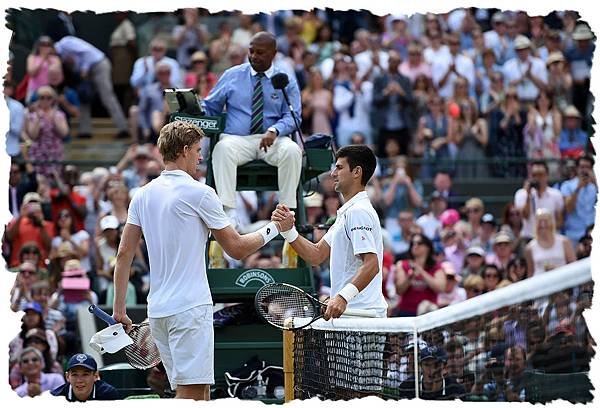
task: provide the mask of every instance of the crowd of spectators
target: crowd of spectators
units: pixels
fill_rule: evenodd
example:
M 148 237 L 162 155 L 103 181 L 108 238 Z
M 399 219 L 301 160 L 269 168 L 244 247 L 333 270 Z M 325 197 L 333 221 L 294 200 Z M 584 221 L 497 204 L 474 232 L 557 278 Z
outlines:
M 156 20 L 171 21 L 172 32 L 159 31 L 144 43 L 137 36 L 148 28 L 135 26 L 127 13 L 118 13 L 107 54 L 79 37 L 72 24 L 39 37 L 26 60 L 26 78 L 17 83 L 10 65 L 4 80 L 4 93 L 11 115 L 6 149 L 12 160 L 9 181 L 9 208 L 13 216 L 4 233 L 2 248 L 7 265 L 16 277 L 11 293 L 11 310 L 24 312 L 22 330 L 11 343 L 11 387 L 23 385 L 19 362 L 38 356 L 29 348 L 39 346 L 46 373 L 63 373 L 59 365 L 81 349 L 76 326 L 76 310 L 90 303 L 113 303 L 112 272 L 129 201 L 137 189 L 157 177 L 164 165 L 154 143 L 169 114 L 161 92 L 168 87 L 193 87 L 201 99 L 208 94 L 224 70 L 245 61 L 249 39 L 257 31 L 268 30 L 276 34 L 278 51 L 275 61 L 296 77 L 302 94 L 302 133 L 332 133 L 338 146 L 356 143 L 372 145 L 380 161 L 367 190 L 384 226 L 384 293 L 389 302 L 389 316 L 410 316 L 437 309 L 548 271 L 590 255 L 597 189 L 589 140 L 592 106 L 589 84 L 595 36 L 574 11 L 554 12 L 545 17 L 483 9 L 459 9 L 443 14 L 373 16 L 366 12 L 286 11 L 250 16 L 235 12 L 211 16 L 199 9 L 178 10 L 179 23 L 175 24 L 170 13 L 157 14 Z M 91 137 L 90 110 L 98 98 L 115 123 L 115 137 L 133 142 L 117 164 L 82 172 L 76 165 L 62 165 L 65 144 L 71 139 Z M 486 212 L 486 203 L 477 196 L 458 203 L 453 181 L 489 177 L 511 177 L 523 183 L 501 213 Z M 276 192 L 238 192 L 238 227 L 241 231 L 267 219 L 278 200 Z M 342 204 L 329 176 L 324 175 L 313 195 L 304 198 L 310 224 L 328 224 Z M 148 288 L 148 258 L 143 240 L 136 252 L 127 295 L 128 304 L 144 304 Z M 263 252 L 231 265 L 272 268 L 282 266 L 281 249 L 266 248 Z M 328 265 L 313 268 L 321 296 L 329 295 Z M 433 180 L 433 194 L 424 195 L 424 181 Z M 526 345 L 516 345 L 511 353 L 529 352 Z M 70 122 L 78 117 L 79 129 L 74 133 Z M 197 178 L 203 180 L 206 168 L 199 168 Z M 315 229 L 314 237 L 319 240 L 323 231 Z M 71 21 L 68 13 L 61 21 Z
M 532 402 L 547 401 L 548 394 L 583 403 L 591 398 L 592 382 L 585 378 L 591 359 L 595 355 L 594 342 L 582 316 L 583 311 L 590 308 L 594 284 L 590 282 L 580 286 L 555 293 L 550 296 L 496 310 L 489 313 L 453 323 L 441 328 L 424 332 L 417 343 L 419 348 L 418 359 L 420 382 L 420 398 L 425 399 L 441 400 L 458 398 L 469 401 L 528 401 Z M 385 356 L 384 384 L 401 398 L 415 398 L 414 358 L 414 343 L 412 334 L 404 335 L 388 335 Z M 549 382 L 539 382 L 543 376 L 549 377 L 558 373 L 561 382 L 552 386 L 557 389 L 547 389 Z

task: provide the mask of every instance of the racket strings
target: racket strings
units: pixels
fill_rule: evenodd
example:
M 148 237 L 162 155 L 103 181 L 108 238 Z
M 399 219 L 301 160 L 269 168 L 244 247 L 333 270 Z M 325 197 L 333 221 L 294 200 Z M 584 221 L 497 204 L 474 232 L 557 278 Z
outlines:
M 270 323 L 278 327 L 285 328 L 285 321 L 289 318 L 314 318 L 316 315 L 315 306 L 304 292 L 299 291 L 294 288 L 283 286 L 273 285 L 263 287 L 257 294 L 257 299 L 258 309 L 261 316 Z
M 151 334 L 150 326 L 146 323 L 143 323 L 138 326 L 133 327 L 129 334 L 133 341 L 133 343 L 125 348 L 125 354 L 129 362 L 134 368 L 141 369 L 145 369 L 153 367 L 159 364 L 161 360 L 158 349 Z

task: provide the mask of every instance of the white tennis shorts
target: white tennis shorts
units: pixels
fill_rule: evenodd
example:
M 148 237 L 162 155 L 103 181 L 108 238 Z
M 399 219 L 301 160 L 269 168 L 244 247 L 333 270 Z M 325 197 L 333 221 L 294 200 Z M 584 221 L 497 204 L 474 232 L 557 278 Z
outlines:
M 213 312 L 212 305 L 200 305 L 175 315 L 161 318 L 149 318 L 151 331 L 156 343 L 172 389 L 175 390 L 178 385 L 214 384 L 214 345 Z

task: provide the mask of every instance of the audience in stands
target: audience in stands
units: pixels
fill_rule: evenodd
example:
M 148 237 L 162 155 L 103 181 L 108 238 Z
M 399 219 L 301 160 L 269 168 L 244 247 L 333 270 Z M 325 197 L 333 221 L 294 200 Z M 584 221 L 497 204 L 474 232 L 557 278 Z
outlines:
M 130 198 L 141 187 L 158 176 L 164 165 L 153 143 L 169 112 L 161 96 L 165 87 L 194 87 L 199 98 L 206 97 L 224 70 L 247 61 L 248 41 L 254 33 L 266 29 L 278 36 L 278 54 L 275 59 L 298 84 L 302 95 L 302 129 L 305 137 L 315 133 L 333 134 L 339 148 L 350 143 L 369 144 L 378 154 L 378 171 L 367 189 L 384 227 L 385 291 L 392 316 L 412 316 L 471 299 L 591 255 L 597 188 L 593 167 L 590 78 L 595 36 L 575 12 L 555 12 L 543 17 L 517 12 L 459 8 L 449 13 L 375 18 L 362 10 L 351 21 L 330 10 L 276 13 L 270 18 L 230 11 L 211 15 L 194 7 L 175 13 L 156 13 L 157 20 L 141 24 L 119 12 L 109 42 L 112 66 L 98 45 L 78 38 L 72 23 L 79 16 L 60 13 L 53 21 L 65 27 L 61 36 L 48 29 L 17 62 L 11 54 L 3 92 L 11 115 L 6 149 L 11 158 L 8 198 L 12 218 L 4 232 L 2 252 L 16 279 L 10 293 L 12 311 L 24 311 L 22 330 L 10 344 L 10 383 L 20 396 L 34 396 L 51 389 L 71 400 L 117 398 L 113 389 L 97 381 L 97 364 L 82 353 L 76 322 L 77 311 L 92 302 L 112 302 L 112 275 L 115 257 Z M 439 339 L 423 346 L 419 363 L 424 376 L 421 398 L 459 398 L 501 401 L 528 401 L 527 370 L 535 369 L 554 374 L 588 371 L 593 342 L 581 313 L 591 305 L 592 288 L 585 285 L 546 300 L 485 314 L 436 334 Z M 79 137 L 95 134 L 90 117 L 100 101 L 116 124 L 115 134 L 132 143 L 118 163 L 81 164 L 81 169 L 65 162 L 72 120 L 79 120 Z M 332 224 L 342 203 L 329 177 L 323 177 L 307 203 L 310 224 Z M 246 228 L 267 218 L 278 199 L 274 192 L 240 192 L 237 196 L 238 218 Z M 136 251 L 127 298 L 128 304 L 144 304 L 148 288 L 148 257 L 143 242 Z M 272 247 L 242 262 L 247 267 L 268 268 L 281 266 L 281 250 Z M 405 365 L 415 355 L 402 347 L 396 366 L 404 370 L 394 381 L 415 385 Z M 328 264 L 313 268 L 318 294 L 329 294 Z M 493 184 L 507 179 L 523 187 L 503 200 Z M 67 384 L 59 388 L 58 367 L 67 362 Z M 469 189 L 478 181 L 489 184 L 488 191 Z M 25 68 L 26 79 L 17 78 L 16 66 Z M 76 381 L 86 392 L 74 391 Z

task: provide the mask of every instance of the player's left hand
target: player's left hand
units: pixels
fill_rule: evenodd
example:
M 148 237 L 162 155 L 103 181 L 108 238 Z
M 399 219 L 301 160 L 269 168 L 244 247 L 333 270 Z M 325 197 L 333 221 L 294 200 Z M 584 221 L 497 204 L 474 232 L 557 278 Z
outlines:
M 339 295 L 338 295 L 328 301 L 326 310 L 324 314 L 324 320 L 328 320 L 331 318 L 338 318 L 343 314 L 347 307 L 347 303 L 345 299 Z
M 277 136 L 275 132 L 267 131 L 261 140 L 260 145 L 260 149 L 262 149 L 266 152 L 269 147 L 273 144 Z

